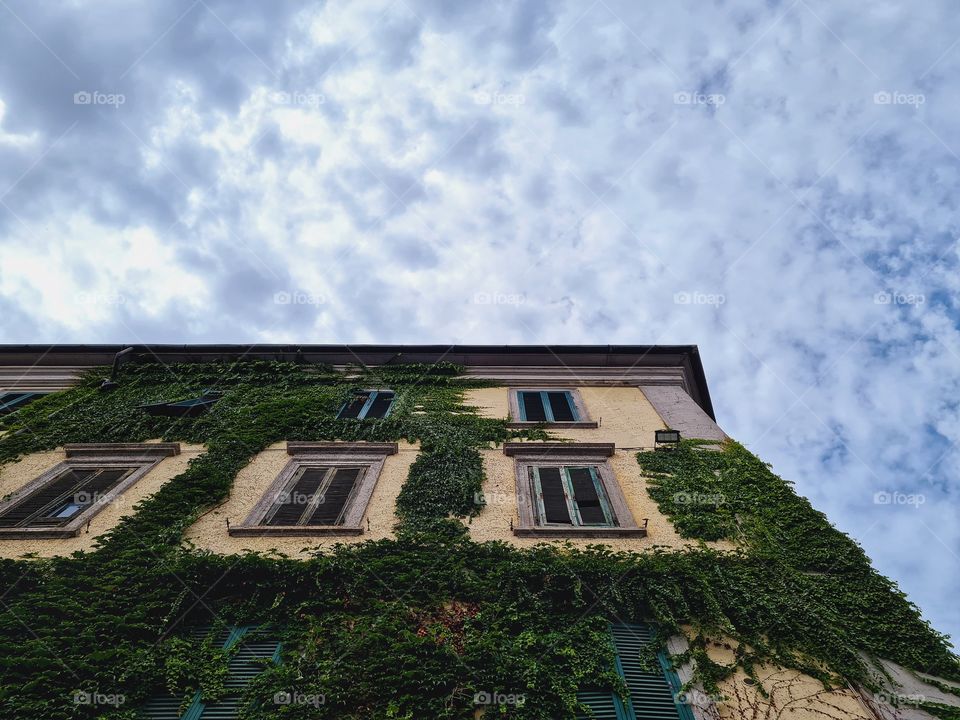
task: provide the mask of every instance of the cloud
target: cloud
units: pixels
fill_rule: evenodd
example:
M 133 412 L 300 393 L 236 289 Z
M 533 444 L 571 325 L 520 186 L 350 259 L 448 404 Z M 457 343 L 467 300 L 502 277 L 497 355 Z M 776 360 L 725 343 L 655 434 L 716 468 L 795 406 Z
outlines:
M 958 196 L 960 129 L 955 122 L 960 27 L 947 1 L 916 7 L 732 2 L 688 7 L 620 2 L 489 5 L 430 2 L 301 4 L 289 2 L 64 3 L 52 8 L 7 0 L 0 25 L 0 286 L 3 342 L 204 341 L 586 343 L 699 343 L 722 425 L 788 477 L 895 578 L 939 629 L 960 632 L 960 540 L 958 488 Z M 876 503 L 880 492 L 924 495 L 923 504 Z M 477 296 L 514 299 L 504 303 L 476 302 Z

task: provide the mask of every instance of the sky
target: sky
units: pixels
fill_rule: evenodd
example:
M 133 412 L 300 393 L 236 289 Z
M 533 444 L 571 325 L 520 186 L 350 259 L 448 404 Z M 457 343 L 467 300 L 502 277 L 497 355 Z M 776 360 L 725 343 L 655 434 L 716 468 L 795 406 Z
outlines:
M 721 427 L 768 462 L 865 548 L 880 570 L 897 581 L 937 629 L 960 637 L 960 461 L 958 257 L 960 17 L 953 2 L 701 1 L 442 2 L 433 1 L 295 3 L 282 0 L 0 1 L 0 343 L 179 342 L 698 344 Z

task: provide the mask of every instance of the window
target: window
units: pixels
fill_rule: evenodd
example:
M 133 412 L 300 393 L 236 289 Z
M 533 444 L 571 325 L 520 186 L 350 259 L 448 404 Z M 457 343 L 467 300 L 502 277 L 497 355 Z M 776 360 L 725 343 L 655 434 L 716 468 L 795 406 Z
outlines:
M 239 717 L 243 691 L 255 677 L 265 670 L 264 660 L 279 663 L 281 646 L 274 633 L 255 627 L 226 627 L 215 633 L 209 628 L 194 629 L 190 634 L 191 639 L 198 640 L 209 638 L 214 647 L 232 651 L 228 661 L 228 674 L 224 682 L 226 696 L 216 701 L 204 701 L 201 692 L 197 691 L 184 712 L 179 712 L 184 698 L 167 695 L 154 696 L 141 707 L 140 716 L 148 720 L 225 720 Z
M 47 471 L 0 503 L 0 538 L 59 538 L 77 536 L 84 524 L 165 457 L 179 453 L 179 445 L 175 443 L 66 445 L 66 460 Z
M 641 537 L 646 535 L 646 527 L 637 527 L 608 460 L 615 450 L 613 443 L 548 443 L 513 442 L 504 444 L 504 454 L 516 457 L 516 475 L 519 521 L 513 529 L 517 536 L 615 537 Z
M 338 415 L 338 419 L 381 419 L 389 415 L 394 399 L 394 393 L 389 390 L 367 390 L 356 394 L 341 409 Z
M 598 424 L 590 420 L 578 391 L 574 389 L 528 389 L 511 389 L 509 399 L 511 425 L 520 427 L 538 424 L 542 424 L 582 428 L 595 428 Z
M 2 392 L 0 395 L 0 415 L 4 415 L 12 413 L 24 406 L 44 395 L 46 393 L 30 392 Z
M 287 451 L 292 458 L 242 524 L 230 528 L 230 535 L 315 535 L 320 534 L 355 535 L 363 533 L 361 522 L 387 456 L 398 452 L 397 443 L 377 443 L 289 442 Z
M 194 417 L 208 412 L 221 396 L 223 393 L 207 390 L 202 396 L 180 401 L 155 403 L 140 406 L 147 414 L 157 416 L 184 417 Z
M 654 628 L 648 624 L 629 624 L 619 623 L 610 625 L 610 632 L 615 652 L 615 671 L 623 680 L 629 693 L 626 701 L 610 689 L 585 689 L 577 693 L 577 699 L 591 710 L 593 718 L 615 720 L 694 720 L 690 706 L 681 701 L 681 681 L 670 666 L 670 662 L 663 652 L 658 652 L 652 668 L 643 655 L 654 638 Z M 587 715 L 579 715 L 577 720 L 586 720 Z
M 533 466 L 528 467 L 532 495 L 535 500 L 535 524 L 540 525 L 600 526 L 613 527 L 615 523 L 597 466 L 570 467 L 566 466 Z

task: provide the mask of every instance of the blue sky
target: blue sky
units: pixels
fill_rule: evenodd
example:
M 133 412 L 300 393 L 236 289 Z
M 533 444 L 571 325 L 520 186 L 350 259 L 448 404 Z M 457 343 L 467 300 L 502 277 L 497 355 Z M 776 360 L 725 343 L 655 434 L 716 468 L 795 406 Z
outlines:
M 682 2 L 453 3 L 423 1 L 302 3 L 244 0 L 172 0 L 163 3 L 1 0 L 0 10 L 0 342 L 232 342 L 698 343 L 722 427 L 765 459 L 858 541 L 942 631 L 960 634 L 960 583 L 958 247 L 960 16 L 951 2 Z

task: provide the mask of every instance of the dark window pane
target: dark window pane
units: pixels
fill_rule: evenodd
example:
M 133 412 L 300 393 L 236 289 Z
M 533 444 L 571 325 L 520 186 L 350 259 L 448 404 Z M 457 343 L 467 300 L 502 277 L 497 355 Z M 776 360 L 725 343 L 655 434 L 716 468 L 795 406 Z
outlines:
M 365 415 L 365 419 L 373 419 L 385 417 L 394 399 L 394 394 L 391 392 L 379 392 Z
M 544 510 L 544 521 L 548 523 L 571 524 L 569 512 L 565 497 L 559 468 L 545 467 L 539 469 L 540 487 L 542 502 Z
M 361 468 L 339 468 L 336 472 L 323 495 L 322 499 L 307 524 L 312 525 L 330 525 L 341 524 L 341 514 L 353 490 L 360 472 Z
M 338 416 L 338 419 L 358 418 L 359 414 L 366 402 L 369 396 L 367 393 L 362 393 L 354 396 L 343 408 Z
M 533 422 L 541 422 L 546 420 L 546 415 L 542 404 L 541 397 L 539 392 L 520 392 L 520 401 L 524 409 L 526 420 Z
M 53 481 L 35 491 L 6 511 L 0 517 L 0 527 L 13 527 L 31 523 L 27 522 L 37 516 L 49 505 L 56 503 L 61 497 L 80 487 L 85 480 L 96 471 L 91 469 L 69 469 L 60 475 Z
M 306 468 L 291 490 L 284 493 L 276 500 L 274 513 L 263 524 L 274 526 L 289 526 L 299 524 L 302 517 L 315 494 L 320 487 L 327 472 L 328 468 Z
M 129 468 L 114 468 L 98 471 L 81 471 L 87 474 L 86 478 L 75 488 L 73 492 L 52 508 L 49 508 L 37 519 L 47 525 L 49 519 L 54 518 L 65 521 L 99 501 L 104 496 L 133 471 Z
M 582 524 L 589 525 L 607 524 L 596 486 L 589 468 L 568 468 L 575 499 Z
M 571 408 L 571 404 L 568 400 L 568 394 L 565 392 L 548 392 L 548 398 L 555 422 L 568 422 L 576 419 Z

